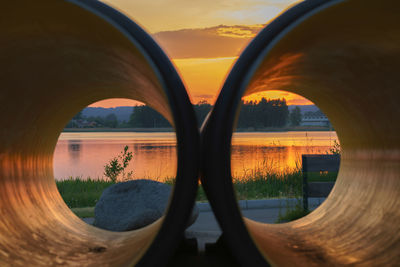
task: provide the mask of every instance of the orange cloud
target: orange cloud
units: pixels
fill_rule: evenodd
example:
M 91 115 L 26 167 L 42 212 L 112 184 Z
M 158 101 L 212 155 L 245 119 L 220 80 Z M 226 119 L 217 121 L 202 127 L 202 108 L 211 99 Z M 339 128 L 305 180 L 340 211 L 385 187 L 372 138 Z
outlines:
M 196 103 L 202 100 L 206 100 L 210 103 L 214 103 L 230 70 L 240 54 L 245 47 L 259 31 L 263 29 L 264 25 L 258 24 L 256 25 L 237 25 L 231 26 L 221 25 L 213 27 L 197 29 L 185 29 L 173 31 L 167 31 L 159 32 L 153 35 L 160 45 L 169 55 L 176 68 L 185 84 L 192 103 Z M 299 96 L 287 92 L 273 91 L 269 91 L 249 95 L 244 100 L 258 100 L 264 97 L 272 99 L 279 98 L 286 98 L 288 105 L 304 105 L 311 104 L 311 102 Z M 110 99 L 90 105 L 95 106 L 111 107 L 127 105 L 137 105 L 141 103 L 132 100 Z
M 270 21 L 285 9 L 299 0 L 208 0 L 198 1 L 176 0 L 133 1 L 121 0 L 101 0 L 119 10 L 138 23 L 150 33 L 154 33 L 153 36 L 170 57 L 185 83 L 189 94 L 193 103 L 203 100 L 207 100 L 212 103 L 216 98 L 221 87 L 232 66 L 241 52 L 257 33 Z M 100 105 L 109 107 L 119 105 L 125 105 L 130 104 L 124 100 L 113 99 L 100 102 Z M 292 103 L 303 103 L 300 98 L 285 96 Z M 281 99 L 283 95 L 276 96 Z
M 140 24 L 151 33 L 188 28 L 201 28 L 212 27 L 215 25 L 234 25 L 241 24 L 250 25 L 266 23 L 275 17 L 285 9 L 299 1 L 295 0 L 203 0 L 199 1 L 177 0 L 162 0 L 140 1 L 116 0 L 101 0 L 104 2 L 118 9 L 132 19 Z
M 258 24 L 256 25 L 241 25 L 229 26 L 221 25 L 216 27 L 210 28 L 208 29 L 212 29 L 215 30 L 215 28 L 217 33 L 220 37 L 221 36 L 236 38 L 253 38 L 257 35 L 259 31 L 265 27 L 265 24 Z
M 219 92 L 231 68 L 244 48 L 265 25 L 260 24 L 255 25 L 241 25 L 229 26 L 221 25 L 213 27 L 198 29 L 186 29 L 175 31 L 170 31 L 160 32 L 153 35 L 163 48 L 168 53 L 185 83 L 192 102 L 196 103 L 202 100 L 206 100 L 211 103 L 215 102 Z M 263 97 L 274 99 L 275 98 L 285 98 L 289 105 L 304 105 L 312 103 L 299 96 L 287 92 L 275 91 L 268 91 L 251 95 L 245 98 L 247 100 L 259 100 Z
M 229 57 L 235 57 L 239 55 L 244 48 L 251 40 L 265 25 L 258 24 L 260 25 L 243 25 L 229 26 L 221 25 L 209 28 L 195 29 L 185 29 L 173 31 L 164 31 L 153 34 L 153 36 L 160 45 L 172 59 L 195 58 L 206 58 Z

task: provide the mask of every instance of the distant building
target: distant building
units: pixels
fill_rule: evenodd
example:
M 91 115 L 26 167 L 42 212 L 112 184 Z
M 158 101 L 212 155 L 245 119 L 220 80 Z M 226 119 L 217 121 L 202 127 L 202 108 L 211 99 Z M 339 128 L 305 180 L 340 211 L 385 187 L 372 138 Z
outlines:
M 304 115 L 300 124 L 302 126 L 315 126 L 330 127 L 330 122 L 328 118 L 324 115 L 323 114 L 320 114 L 316 115 Z
M 93 121 L 89 121 L 80 119 L 78 120 L 72 120 L 73 126 L 75 128 L 94 128 L 98 126 L 99 125 L 95 122 Z

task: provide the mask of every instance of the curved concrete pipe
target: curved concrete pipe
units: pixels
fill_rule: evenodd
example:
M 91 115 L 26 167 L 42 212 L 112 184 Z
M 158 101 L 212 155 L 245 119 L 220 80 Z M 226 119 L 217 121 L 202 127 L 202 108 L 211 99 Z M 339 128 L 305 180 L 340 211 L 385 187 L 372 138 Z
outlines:
M 212 113 L 202 129 L 202 149 L 206 157 L 203 166 L 203 183 L 217 218 L 224 232 L 225 240 L 240 264 L 244 266 L 262 266 L 266 265 L 289 266 L 356 265 L 392 266 L 400 264 L 400 111 L 399 107 L 400 93 L 400 3 L 396 1 L 351 0 L 347 1 L 306 1 L 290 9 L 265 28 L 245 50 L 227 78 Z M 236 202 L 230 171 L 230 148 L 232 134 L 242 96 L 265 90 L 284 90 L 304 96 L 317 104 L 330 119 L 337 132 L 343 150 L 341 165 L 336 184 L 326 201 L 311 214 L 294 222 L 276 225 L 262 224 L 242 217 Z
M 121 14 L 97 1 L 55 1 L 51 0 L 31 1 L 3 2 L 0 23 L 0 109 L 2 114 L 0 124 L 0 266 L 50 266 L 55 265 L 94 266 L 164 266 L 180 241 L 194 203 L 197 187 L 199 136 L 194 113 L 184 87 L 180 79 L 169 60 L 151 38 L 139 27 Z M 54 181 L 52 159 L 59 134 L 72 116 L 91 103 L 104 99 L 117 97 L 135 99 L 146 103 L 158 110 L 175 126 L 178 150 L 177 179 L 167 212 L 161 219 L 147 227 L 138 230 L 120 233 L 105 231 L 86 224 L 74 215 L 65 204 L 59 194 Z

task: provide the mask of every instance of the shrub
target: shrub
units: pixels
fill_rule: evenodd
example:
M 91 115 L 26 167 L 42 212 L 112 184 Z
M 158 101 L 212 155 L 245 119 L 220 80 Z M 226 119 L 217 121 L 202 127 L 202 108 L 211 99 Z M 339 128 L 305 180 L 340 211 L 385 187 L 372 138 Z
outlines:
M 120 155 L 111 159 L 108 164 L 107 163 L 104 167 L 104 175 L 109 178 L 113 183 L 117 182 L 119 176 L 122 174 L 122 180 L 126 180 L 130 179 L 133 173 L 133 171 L 130 172 L 126 174 L 125 171 L 133 157 L 132 152 L 128 152 L 129 147 L 126 145 Z

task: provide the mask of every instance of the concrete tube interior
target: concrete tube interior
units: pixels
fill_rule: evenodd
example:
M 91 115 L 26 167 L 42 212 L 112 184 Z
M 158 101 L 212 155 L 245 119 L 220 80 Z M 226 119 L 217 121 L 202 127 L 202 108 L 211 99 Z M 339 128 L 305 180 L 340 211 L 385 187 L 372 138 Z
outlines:
M 224 233 L 225 240 L 242 265 L 261 266 L 265 265 L 290 266 L 355 265 L 392 266 L 400 263 L 400 129 L 399 119 L 400 79 L 398 72 L 400 65 L 400 3 L 396 1 L 381 1 L 352 0 L 348 1 L 306 1 L 288 11 L 265 28 L 245 50 L 232 70 L 224 85 L 213 111 L 202 132 L 204 154 L 216 156 L 207 158 L 203 166 L 203 184 Z M 230 141 L 241 97 L 265 90 L 284 90 L 304 96 L 319 106 L 331 121 L 338 135 L 343 150 L 340 170 L 337 181 L 330 195 L 322 205 L 308 216 L 290 223 L 275 225 L 264 224 L 241 218 L 237 205 L 233 207 L 229 202 L 235 202 L 229 165 Z
M 168 59 L 161 50 L 143 30 L 120 13 L 96 1 L 60 1 L 40 0 L 2 3 L 2 15 L 0 21 L 0 109 L 3 115 L 0 119 L 0 227 L 0 266 L 50 266 L 57 265 L 90 266 L 94 265 L 109 266 L 125 266 L 129 265 L 164 266 L 179 242 L 193 206 L 197 184 L 197 168 L 198 132 L 194 113 L 182 82 Z M 164 115 L 175 127 L 177 137 L 178 167 L 176 184 L 168 210 L 162 219 L 142 229 L 121 233 L 105 231 L 86 224 L 73 214 L 63 201 L 54 182 L 52 162 L 53 153 L 59 134 L 73 115 L 91 103 L 104 99 L 117 97 L 133 99 L 146 103 Z

